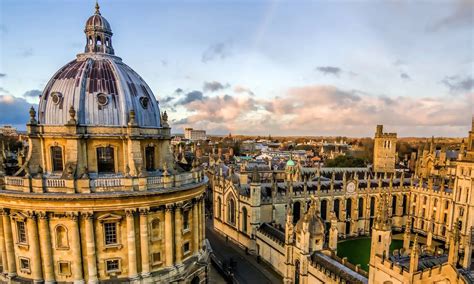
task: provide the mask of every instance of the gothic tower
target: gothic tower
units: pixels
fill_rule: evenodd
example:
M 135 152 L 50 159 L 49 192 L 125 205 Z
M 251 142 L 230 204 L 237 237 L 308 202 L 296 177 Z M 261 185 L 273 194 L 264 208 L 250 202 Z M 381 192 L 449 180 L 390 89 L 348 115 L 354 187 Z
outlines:
M 379 173 L 395 173 L 396 153 L 397 133 L 383 133 L 383 125 L 377 125 L 374 141 L 374 147 L 373 168 L 374 172 Z
M 391 242 L 391 220 L 389 216 L 389 206 L 388 197 L 387 193 L 383 193 L 380 197 L 378 204 L 376 217 L 374 223 L 372 230 L 371 242 L 371 246 L 370 265 L 374 265 L 375 257 L 376 255 L 383 258 L 387 258 L 389 255 L 389 249 Z

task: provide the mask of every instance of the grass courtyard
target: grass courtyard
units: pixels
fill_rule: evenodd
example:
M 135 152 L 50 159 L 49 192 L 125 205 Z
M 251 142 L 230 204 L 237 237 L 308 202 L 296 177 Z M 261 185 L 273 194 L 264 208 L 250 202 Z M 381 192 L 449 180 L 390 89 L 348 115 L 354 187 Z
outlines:
M 370 248 L 371 238 L 359 238 L 357 239 L 346 240 L 338 243 L 337 251 L 337 255 L 342 258 L 343 257 L 347 257 L 349 262 L 355 265 L 360 264 L 362 269 L 368 272 L 368 266 L 370 255 Z M 403 247 L 403 240 L 392 240 L 390 248 L 390 253 L 395 249 Z

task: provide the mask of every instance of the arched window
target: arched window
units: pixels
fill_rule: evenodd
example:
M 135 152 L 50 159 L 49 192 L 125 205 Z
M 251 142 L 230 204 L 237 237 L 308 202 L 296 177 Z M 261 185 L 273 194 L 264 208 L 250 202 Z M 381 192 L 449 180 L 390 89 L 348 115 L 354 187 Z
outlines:
M 106 39 L 105 43 L 108 48 L 110 45 L 109 39 L 107 36 Z
M 101 173 L 111 173 L 115 172 L 114 151 L 112 147 L 100 147 L 98 148 L 97 149 L 97 162 L 98 172 Z
M 347 219 L 351 218 L 352 204 L 352 199 L 347 199 L 346 202 L 346 219 Z
M 160 240 L 161 238 L 160 226 L 161 224 L 159 219 L 153 219 L 151 223 L 151 240 L 153 241 Z
M 364 199 L 361 197 L 360 196 L 358 203 L 358 218 L 363 218 L 364 212 Z
M 245 233 L 247 233 L 247 215 L 248 213 L 246 207 L 242 207 L 242 231 Z
M 101 45 L 102 45 L 101 37 L 99 36 L 97 36 L 96 41 L 96 45 L 100 46 Z
M 370 202 L 370 217 L 373 217 L 375 214 L 375 197 L 371 197 Z
M 54 172 L 62 172 L 63 170 L 63 165 L 62 148 L 58 146 L 55 146 L 51 147 L 51 151 L 52 171 Z
M 321 217 L 323 220 L 327 220 L 327 200 L 323 199 L 321 202 Z
M 427 203 L 427 198 L 425 195 L 423 199 L 423 204 L 426 205 Z
M 301 203 L 299 202 L 295 202 L 293 205 L 293 223 L 295 223 L 300 219 Z
M 339 219 L 340 201 L 339 199 L 335 199 L 334 202 L 334 211 L 337 218 L 338 219 Z
M 91 36 L 89 36 L 88 40 L 88 44 L 91 45 L 93 44 L 93 41 Z
M 235 202 L 233 198 L 231 196 L 228 200 L 227 207 L 228 210 L 227 215 L 227 222 L 233 225 L 235 225 Z
M 407 209 L 407 195 L 403 195 L 403 204 L 402 202 L 403 212 L 404 214 L 408 214 Z
M 56 247 L 59 249 L 68 249 L 69 247 L 68 237 L 67 230 L 64 226 L 60 225 L 59 224 L 56 228 L 55 232 L 56 238 Z
M 392 197 L 392 215 L 395 215 L 396 214 L 397 202 L 397 197 L 398 196 L 394 195 Z
M 149 171 L 154 171 L 155 169 L 155 147 L 149 146 L 145 148 L 145 156 L 146 170 Z
M 222 206 L 222 202 L 220 197 L 218 197 L 217 200 L 216 216 L 216 217 L 220 219 L 221 218 Z

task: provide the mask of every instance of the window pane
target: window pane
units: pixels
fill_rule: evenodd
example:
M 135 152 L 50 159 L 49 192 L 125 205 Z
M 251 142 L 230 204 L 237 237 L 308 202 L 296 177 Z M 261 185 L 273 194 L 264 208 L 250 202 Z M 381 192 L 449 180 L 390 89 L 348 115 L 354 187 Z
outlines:
M 145 151 L 146 161 L 146 169 L 147 171 L 151 171 L 155 170 L 154 160 L 155 154 L 154 147 L 146 147 Z
M 111 173 L 115 172 L 114 156 L 114 152 L 112 147 L 99 147 L 101 148 L 97 148 L 97 156 L 98 168 L 98 172 L 103 173 Z
M 17 222 L 18 235 L 18 239 L 19 243 L 27 243 L 26 231 L 25 224 L 24 222 L 19 222 L 21 221 Z
M 63 171 L 62 151 L 61 147 L 55 146 L 51 148 L 52 166 L 52 170 L 55 171 Z
M 104 223 L 105 242 L 106 245 L 117 244 L 117 228 L 116 223 Z

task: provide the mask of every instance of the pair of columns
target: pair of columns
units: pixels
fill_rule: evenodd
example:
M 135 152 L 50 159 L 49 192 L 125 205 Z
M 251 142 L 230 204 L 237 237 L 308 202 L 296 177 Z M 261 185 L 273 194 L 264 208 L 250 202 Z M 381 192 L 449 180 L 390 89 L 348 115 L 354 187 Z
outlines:
M 183 255 L 183 243 L 182 239 L 183 235 L 183 221 L 182 204 L 179 203 L 175 204 L 168 204 L 165 208 L 165 266 L 179 265 L 182 263 Z M 204 213 L 204 198 L 199 198 L 193 203 L 192 212 L 192 228 L 191 226 L 192 239 L 191 248 L 195 254 L 197 253 L 201 247 L 204 239 L 204 230 L 205 226 Z

